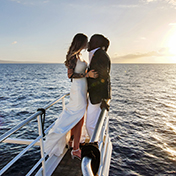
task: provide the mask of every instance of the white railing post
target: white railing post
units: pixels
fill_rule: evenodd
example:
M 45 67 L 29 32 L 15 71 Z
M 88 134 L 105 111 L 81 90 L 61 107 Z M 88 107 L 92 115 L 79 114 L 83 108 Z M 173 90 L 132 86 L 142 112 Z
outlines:
M 42 161 L 43 175 L 44 176 L 46 176 L 45 159 L 44 150 L 43 133 L 42 130 L 42 125 L 41 121 L 42 115 L 38 116 L 37 115 L 38 124 L 39 136 L 43 136 L 42 137 L 40 140 L 40 145 L 41 157 L 43 160 Z

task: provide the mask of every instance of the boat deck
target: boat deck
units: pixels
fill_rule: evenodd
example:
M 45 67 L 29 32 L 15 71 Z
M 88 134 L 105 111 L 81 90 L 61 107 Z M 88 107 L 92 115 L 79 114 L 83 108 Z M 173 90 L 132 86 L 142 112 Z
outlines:
M 57 176 L 59 175 L 66 176 L 70 175 L 68 176 L 82 176 L 81 165 L 81 161 L 75 158 L 76 159 L 72 159 L 71 156 L 71 150 L 68 150 L 64 157 L 53 173 L 52 176 Z

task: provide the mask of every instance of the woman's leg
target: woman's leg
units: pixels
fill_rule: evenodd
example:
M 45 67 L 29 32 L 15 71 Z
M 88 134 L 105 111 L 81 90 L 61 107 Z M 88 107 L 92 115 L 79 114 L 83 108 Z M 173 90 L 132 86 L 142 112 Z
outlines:
M 79 148 L 79 144 L 82 130 L 83 122 L 84 122 L 84 118 L 82 118 L 76 125 L 74 128 L 74 145 L 73 149 L 75 150 Z
M 84 120 L 84 116 L 76 125 L 74 128 L 74 143 L 73 150 L 75 150 L 79 149 L 80 138 L 81 136 L 82 128 Z M 74 152 L 73 153 L 73 154 L 78 156 L 81 157 L 81 151 L 79 150 Z

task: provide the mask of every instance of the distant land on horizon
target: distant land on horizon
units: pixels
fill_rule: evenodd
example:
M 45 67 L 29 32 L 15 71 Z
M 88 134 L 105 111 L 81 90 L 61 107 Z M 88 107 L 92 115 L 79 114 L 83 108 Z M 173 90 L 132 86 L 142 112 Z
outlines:
M 34 63 L 35 64 L 40 64 L 44 63 L 49 64 L 45 62 L 41 62 L 27 61 L 14 61 L 4 60 L 0 60 L 0 64 L 16 64 L 14 63 L 19 64 L 30 64 Z
M 0 63 L 20 63 L 18 62 L 12 61 L 0 60 Z

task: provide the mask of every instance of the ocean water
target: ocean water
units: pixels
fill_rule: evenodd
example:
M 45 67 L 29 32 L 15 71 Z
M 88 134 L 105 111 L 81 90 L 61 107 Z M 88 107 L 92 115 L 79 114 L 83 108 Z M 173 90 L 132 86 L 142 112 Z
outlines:
M 172 64 L 112 64 L 111 78 L 112 90 L 112 96 L 111 105 L 109 113 L 110 119 L 110 134 L 113 145 L 113 151 L 112 155 L 109 175 L 112 176 L 165 176 L 172 176 L 176 175 L 176 65 Z M 66 69 L 63 64 L 0 64 L 0 135 L 7 131 L 35 112 L 39 108 L 44 106 L 55 99 L 60 95 L 69 92 L 71 83 L 67 77 Z M 25 159 L 23 156 L 10 170 L 3 175 L 15 176 L 25 175 L 35 161 L 38 160 L 40 153 L 37 152 L 37 147 L 34 147 L 25 154 Z M 25 147 L 13 144 L 8 144 L 0 143 L 0 169 L 17 154 Z M 37 121 L 34 120 L 18 132 L 11 137 L 15 137 L 32 139 L 37 136 Z M 62 110 L 60 104 L 46 112 L 46 125 L 53 121 Z M 21 167 L 26 169 L 20 169 Z

